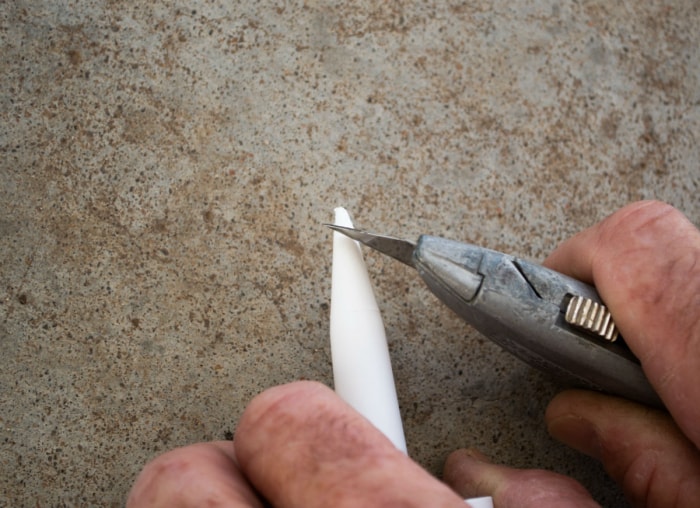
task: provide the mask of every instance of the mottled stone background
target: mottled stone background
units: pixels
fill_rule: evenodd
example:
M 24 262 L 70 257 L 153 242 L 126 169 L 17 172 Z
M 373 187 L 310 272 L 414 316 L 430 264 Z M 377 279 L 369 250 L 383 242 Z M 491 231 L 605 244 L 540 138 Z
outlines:
M 322 223 L 330 220 L 333 206 L 346 205 L 359 226 L 410 238 L 423 232 L 467 240 L 539 261 L 563 239 L 633 200 L 656 197 L 672 203 L 699 224 L 700 4 L 695 0 L 621 2 L 533 0 L 459 1 L 124 1 L 14 0 L 0 5 L 0 506 L 120 506 L 141 465 L 156 454 L 182 444 L 230 436 L 248 399 L 266 387 L 301 378 L 331 382 L 328 336 L 331 240 Z M 544 407 L 558 387 L 475 333 L 439 304 L 410 269 L 369 252 L 366 256 L 387 328 L 411 456 L 437 475 L 448 451 L 465 445 L 478 447 L 498 461 L 553 469 L 577 477 L 606 506 L 620 506 L 623 499 L 598 465 L 548 438 L 542 422 Z

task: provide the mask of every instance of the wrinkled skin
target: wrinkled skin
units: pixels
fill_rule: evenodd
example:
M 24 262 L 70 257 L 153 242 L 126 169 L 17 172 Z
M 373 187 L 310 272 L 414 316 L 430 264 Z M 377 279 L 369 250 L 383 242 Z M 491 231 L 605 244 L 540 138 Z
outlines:
M 617 398 L 580 390 L 566 391 L 556 396 L 548 406 L 544 420 L 552 437 L 601 461 L 607 472 L 618 482 L 633 506 L 672 508 L 696 506 L 700 497 L 700 261 L 700 233 L 680 212 L 660 202 L 640 202 L 628 206 L 560 245 L 544 263 L 550 267 L 595 285 L 613 314 L 616 323 L 668 409 L 668 414 Z M 583 487 L 572 479 L 547 471 L 514 469 L 492 463 L 476 450 L 459 450 L 447 457 L 443 483 L 430 475 L 410 459 L 396 450 L 384 436 L 322 384 L 299 382 L 269 389 L 253 399 L 240 420 L 233 442 L 202 443 L 171 451 L 151 461 L 138 476 L 127 501 L 128 508 L 217 506 L 236 507 L 405 507 L 464 507 L 463 497 L 491 495 L 497 508 L 597 507 Z

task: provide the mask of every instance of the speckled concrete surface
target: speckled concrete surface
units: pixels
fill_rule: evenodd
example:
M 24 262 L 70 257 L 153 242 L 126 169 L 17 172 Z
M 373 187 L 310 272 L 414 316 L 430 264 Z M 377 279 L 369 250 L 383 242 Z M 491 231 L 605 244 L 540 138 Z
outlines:
M 0 3 L 0 260 L 0 490 L 3 506 L 120 506 L 137 471 L 151 456 L 178 445 L 228 436 L 247 401 L 265 387 L 301 378 L 331 382 L 328 343 L 331 236 L 321 225 L 337 204 L 349 207 L 357 224 L 410 238 L 424 232 L 476 242 L 539 261 L 561 240 L 632 200 L 655 197 L 671 202 L 699 224 L 700 4 L 693 0 L 634 2 L 522 0 L 467 2 L 102 1 L 24 0 Z M 558 386 L 488 343 L 437 303 L 414 274 L 393 261 L 368 253 L 367 259 L 387 326 L 410 451 L 419 462 L 437 474 L 448 451 L 468 444 L 513 465 L 551 468 L 577 477 L 607 506 L 621 506 L 621 496 L 596 464 L 550 440 L 542 425 L 543 409 Z

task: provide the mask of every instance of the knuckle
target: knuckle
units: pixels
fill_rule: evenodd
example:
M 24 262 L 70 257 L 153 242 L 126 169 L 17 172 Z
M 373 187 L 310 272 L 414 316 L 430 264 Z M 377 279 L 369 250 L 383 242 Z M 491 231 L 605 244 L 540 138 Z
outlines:
M 635 503 L 644 503 L 652 486 L 652 481 L 658 466 L 656 456 L 656 452 L 648 451 L 639 454 L 635 459 L 628 464 L 622 475 L 622 486 L 625 493 L 628 498 Z
M 618 280 L 629 293 L 625 301 L 637 301 L 642 307 L 640 315 L 673 318 L 673 331 L 689 338 L 697 333 L 700 323 L 700 232 L 684 215 L 669 204 L 658 201 L 643 201 L 627 206 L 614 214 L 600 224 L 599 245 L 606 247 L 600 250 L 596 266 L 606 280 Z
M 640 201 L 627 206 L 619 210 L 604 220 L 601 224 L 601 232 L 602 240 L 606 243 L 632 240 L 640 235 L 654 235 L 658 232 L 662 232 L 685 216 L 669 204 L 659 201 Z
M 660 452 L 649 450 L 639 455 L 629 464 L 624 472 L 622 483 L 623 489 L 627 497 L 634 505 L 645 506 L 658 506 L 677 507 L 696 506 L 698 497 L 700 493 L 700 485 L 696 473 L 690 476 L 664 461 Z

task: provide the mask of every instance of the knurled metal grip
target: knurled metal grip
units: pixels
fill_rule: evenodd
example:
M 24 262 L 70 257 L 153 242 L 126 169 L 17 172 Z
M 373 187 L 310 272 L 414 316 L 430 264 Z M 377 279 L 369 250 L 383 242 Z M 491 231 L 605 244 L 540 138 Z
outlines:
M 573 326 L 584 329 L 593 334 L 608 341 L 613 342 L 618 338 L 619 332 L 608 309 L 603 305 L 588 298 L 577 296 L 572 296 L 568 303 L 565 314 L 565 321 Z

